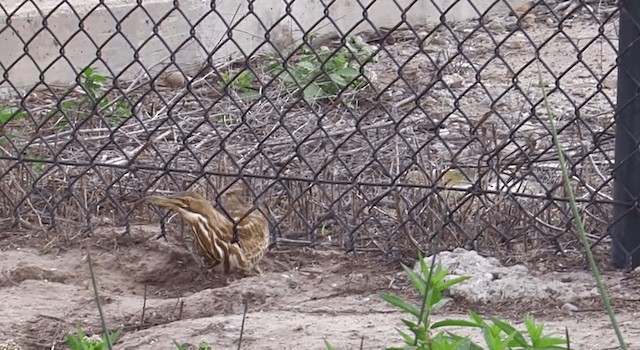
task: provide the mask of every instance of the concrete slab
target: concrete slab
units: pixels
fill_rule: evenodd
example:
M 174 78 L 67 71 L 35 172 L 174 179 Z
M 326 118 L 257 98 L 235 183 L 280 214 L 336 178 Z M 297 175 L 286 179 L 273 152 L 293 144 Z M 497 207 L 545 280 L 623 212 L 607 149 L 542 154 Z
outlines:
M 4 94 L 26 89 L 43 80 L 50 84 L 68 84 L 73 82 L 81 68 L 93 66 L 110 76 L 130 79 L 147 70 L 154 74 L 167 67 L 176 66 L 189 73 L 197 69 L 211 52 L 215 61 L 224 61 L 230 57 L 250 53 L 257 48 L 268 51 L 285 49 L 300 39 L 304 32 L 311 31 L 319 35 L 336 31 L 353 34 L 371 29 L 372 25 L 390 27 L 403 20 L 403 9 L 410 6 L 412 0 L 366 0 L 333 2 L 328 9 L 324 2 L 318 0 L 296 1 L 289 6 L 282 0 L 262 0 L 257 2 L 188 0 L 175 2 L 168 0 L 144 1 L 142 7 L 129 0 L 105 0 L 103 4 L 81 0 L 3 0 L 0 7 L 0 71 L 5 76 L 0 80 L 0 89 Z M 418 0 L 406 13 L 406 21 L 415 26 L 438 22 L 441 11 L 452 5 L 452 0 Z M 458 2 L 447 14 L 447 21 L 459 21 L 477 17 L 478 13 L 469 1 L 481 12 L 490 7 L 493 0 L 470 0 Z M 491 8 L 499 12 L 508 11 L 505 3 Z M 508 0 L 514 7 L 525 0 Z

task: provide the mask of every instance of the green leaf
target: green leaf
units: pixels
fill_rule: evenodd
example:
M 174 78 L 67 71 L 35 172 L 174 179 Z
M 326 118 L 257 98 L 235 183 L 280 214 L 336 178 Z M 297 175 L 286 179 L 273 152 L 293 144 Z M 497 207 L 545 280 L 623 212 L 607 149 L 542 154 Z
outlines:
M 108 339 L 110 344 L 114 344 L 121 335 L 124 330 L 124 328 L 122 327 L 120 327 L 114 331 L 108 335 L 107 334 L 107 339 Z
M 329 73 L 328 75 L 331 80 L 341 88 L 342 88 L 346 87 L 348 82 L 344 77 L 337 73 Z
M 89 346 L 85 340 L 85 335 L 82 330 L 80 326 L 77 326 L 77 329 L 76 336 L 72 335 L 71 333 L 67 334 L 67 342 L 71 347 L 74 350 L 90 350 Z
M 326 349 L 329 350 L 334 350 L 334 348 L 329 341 L 325 339 L 324 341 Z
M 33 170 L 37 173 L 41 173 L 42 172 L 44 168 L 44 164 L 41 162 L 35 162 L 33 166 Z
M 420 310 L 414 306 L 408 303 L 403 299 L 395 295 L 389 294 L 381 294 L 380 296 L 383 300 L 392 305 L 400 309 L 401 310 L 417 317 L 420 315 Z
M 494 324 L 501 330 L 508 335 L 515 342 L 509 342 L 509 346 L 514 346 L 525 347 L 530 346 L 522 334 L 515 328 L 511 325 L 497 318 L 493 317 L 491 319 Z
M 528 315 L 524 317 L 524 323 L 530 338 L 535 347 L 536 342 L 542 337 L 543 329 L 543 325 L 538 326 L 535 322 L 535 320 L 530 316 Z
M 413 344 L 414 340 L 414 336 L 408 334 L 398 329 L 397 330 L 398 332 L 401 336 L 406 344 Z
M 469 315 L 476 324 L 481 327 L 486 328 L 490 328 L 490 327 L 478 314 L 473 311 L 469 311 Z
M 542 336 L 534 340 L 532 338 L 532 347 L 538 349 L 567 349 L 567 346 L 569 343 L 568 339 L 561 338 L 548 336 Z
M 401 321 L 411 330 L 413 330 L 418 327 L 417 323 L 416 323 L 412 321 L 402 319 Z
M 23 118 L 27 115 L 26 112 L 18 108 L 14 107 L 0 107 L 0 127 L 4 126 L 6 124 L 10 121 L 13 120 L 17 120 Z
M 314 101 L 321 98 L 325 96 L 322 89 L 316 84 L 312 84 L 305 88 L 305 89 L 303 93 L 304 99 L 308 101 Z
M 73 350 L 80 350 L 84 349 L 83 346 L 82 342 L 76 337 L 71 334 L 68 334 L 66 335 L 67 343 Z
M 294 76 L 289 71 L 283 70 L 279 76 L 279 78 L 284 84 L 289 86 L 293 85 L 297 85 L 299 79 L 294 78 Z
M 403 264 L 401 264 L 406 276 L 407 276 L 409 280 L 412 284 L 419 292 L 421 296 L 425 295 L 427 289 L 426 280 L 424 279 L 409 267 Z
M 458 277 L 452 278 L 448 280 L 444 281 L 442 281 L 440 286 L 443 290 L 448 289 L 453 286 L 461 283 L 465 281 L 470 279 L 470 276 L 460 276 Z
M 303 68 L 307 73 L 312 72 L 319 71 L 319 66 L 316 65 L 309 61 L 302 61 L 297 64 L 297 67 Z
M 94 68 L 90 67 L 86 67 L 82 72 L 82 74 L 88 77 L 92 76 L 94 72 Z
M 332 57 L 327 59 L 323 57 L 323 61 L 327 62 L 325 66 L 327 70 L 332 72 L 337 71 L 344 68 L 347 64 L 348 63 L 348 59 L 344 52 L 339 52 Z
M 494 334 L 490 328 L 483 328 L 483 334 L 485 341 L 485 342 L 489 347 L 489 349 L 494 350 L 504 350 L 506 349 L 506 345 L 499 336 L 500 335 Z
M 426 282 L 429 278 L 430 272 L 430 268 L 427 264 L 424 257 L 419 257 L 419 261 L 420 269 L 422 273 L 424 279 Z
M 434 284 L 441 285 L 449 274 L 449 273 L 448 269 L 444 268 L 439 263 L 435 268 L 431 278 Z
M 210 345 L 206 342 L 205 341 L 201 341 L 198 346 L 198 350 L 211 350 L 211 349 Z
M 360 70 L 353 67 L 346 67 L 337 71 L 336 73 L 349 80 L 353 80 L 361 76 Z
M 483 349 L 472 343 L 470 339 L 463 337 L 458 336 L 454 334 L 439 333 L 435 336 L 434 336 L 431 342 L 431 349 L 436 350 L 470 350 Z
M 454 319 L 446 319 L 433 323 L 431 326 L 432 329 L 444 327 L 465 327 L 482 328 L 482 326 L 474 322 L 466 320 Z
M 431 308 L 431 312 L 434 313 L 438 312 L 439 310 L 451 301 L 451 299 L 449 298 L 441 298 L 440 300 L 430 306 Z
M 108 81 L 108 78 L 106 76 L 100 75 L 94 75 L 93 78 L 94 81 L 99 83 Z

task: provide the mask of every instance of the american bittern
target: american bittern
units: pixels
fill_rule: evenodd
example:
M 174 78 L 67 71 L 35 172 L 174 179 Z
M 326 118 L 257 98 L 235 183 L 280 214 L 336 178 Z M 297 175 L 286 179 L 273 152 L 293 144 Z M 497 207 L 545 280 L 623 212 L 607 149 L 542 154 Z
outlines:
M 233 220 L 223 213 L 215 209 L 212 203 L 196 192 L 185 191 L 167 197 L 159 196 L 149 196 L 145 199 L 154 205 L 174 210 L 193 230 L 196 245 L 206 265 L 216 271 L 226 274 L 235 269 L 250 270 L 252 268 L 261 273 L 257 263 L 264 255 L 268 248 L 269 242 L 269 227 L 267 219 L 260 211 L 256 209 L 249 213 L 247 209 L 251 208 L 239 200 L 237 191 L 230 192 L 223 196 L 222 204 L 225 211 Z

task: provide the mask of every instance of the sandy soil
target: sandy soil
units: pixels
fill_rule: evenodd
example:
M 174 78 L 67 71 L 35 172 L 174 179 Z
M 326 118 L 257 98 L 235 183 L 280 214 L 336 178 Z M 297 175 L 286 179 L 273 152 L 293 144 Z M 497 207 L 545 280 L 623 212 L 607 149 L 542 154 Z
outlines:
M 174 239 L 156 240 L 157 227 L 152 226 L 133 227 L 131 236 L 121 236 L 113 229 L 102 230 L 78 244 L 50 241 L 45 236 L 20 232 L 2 234 L 0 297 L 0 340 L 13 339 L 25 349 L 65 349 L 64 335 L 80 324 L 89 333 L 99 331 L 99 316 L 94 301 L 88 268 L 86 246 L 90 247 L 101 300 L 107 321 L 111 329 L 123 324 L 127 331 L 117 345 L 117 349 L 173 349 L 173 341 L 194 345 L 205 339 L 216 349 L 236 349 L 241 329 L 244 301 L 248 306 L 242 341 L 242 349 L 322 349 L 326 338 L 338 349 L 355 348 L 364 340 L 364 348 L 371 349 L 397 344 L 396 327 L 400 326 L 401 315 L 381 302 L 376 294 L 386 291 L 414 298 L 396 263 L 378 257 L 345 255 L 337 252 L 303 250 L 271 251 L 261 264 L 265 274 L 261 276 L 232 275 L 228 279 L 202 271 L 187 249 L 177 244 Z M 570 314 L 562 309 L 563 302 L 551 299 L 541 302 L 531 295 L 532 302 L 484 304 L 471 305 L 463 300 L 458 300 L 436 317 L 465 317 L 461 312 L 467 307 L 474 307 L 484 315 L 497 315 L 514 321 L 529 313 L 534 314 L 551 331 L 562 334 L 567 326 L 575 349 L 600 349 L 615 348 L 614 334 L 596 299 L 573 300 L 579 310 Z M 608 271 L 606 275 L 630 349 L 640 347 L 640 326 L 635 324 L 636 313 L 628 311 L 634 306 L 633 293 L 637 284 L 633 276 Z M 557 273 L 540 274 L 539 278 L 562 279 L 579 289 L 592 282 L 585 271 L 572 271 L 562 276 Z
M 215 350 L 238 348 L 245 302 L 247 311 L 241 345 L 243 349 L 323 349 L 327 339 L 338 349 L 358 348 L 361 340 L 367 350 L 397 344 L 401 315 L 380 301 L 378 292 L 392 292 L 415 298 L 397 263 L 378 256 L 347 255 L 343 252 L 305 250 L 271 250 L 261 264 L 264 275 L 221 277 L 205 272 L 187 250 L 170 237 L 167 241 L 155 239 L 159 227 L 154 225 L 132 227 L 130 236 L 123 236 L 113 228 L 99 229 L 88 239 L 70 233 L 65 237 L 32 232 L 0 232 L 0 342 L 13 339 L 25 349 L 65 349 L 64 336 L 80 324 L 89 334 L 100 331 L 100 323 L 88 269 L 87 246 L 91 252 L 100 298 L 109 327 L 125 326 L 126 332 L 116 345 L 116 349 L 175 349 L 174 342 L 196 345 L 202 340 L 209 342 Z M 481 116 L 493 101 L 488 95 L 502 96 L 495 108 L 519 123 L 526 96 L 538 93 L 535 87 L 524 93 L 512 88 L 512 80 L 503 78 L 509 71 L 518 72 L 521 86 L 537 86 L 539 69 L 529 62 L 537 46 L 544 61 L 556 75 L 544 79 L 561 82 L 563 89 L 549 98 L 560 110 L 559 115 L 570 115 L 576 103 L 583 103 L 582 114 L 593 118 L 591 127 L 609 126 L 612 112 L 611 103 L 590 97 L 603 88 L 613 99 L 616 73 L 607 73 L 615 58 L 610 43 L 577 38 L 591 38 L 597 34 L 598 26 L 582 20 L 566 21 L 561 35 L 557 35 L 557 25 L 540 16 L 526 34 L 512 35 L 502 46 L 501 60 L 495 57 L 495 44 L 508 34 L 502 21 L 489 22 L 490 36 L 482 31 L 475 34 L 479 39 L 466 41 L 469 51 L 462 59 L 456 72 L 445 71 L 446 75 L 458 78 L 454 90 L 464 93 L 462 98 L 450 94 L 448 89 L 436 88 L 431 109 L 434 115 L 449 116 L 452 107 L 464 115 Z M 573 349 L 615 349 L 614 334 L 597 298 L 576 292 L 570 303 L 576 308 L 571 313 L 562 308 L 568 301 L 551 293 L 495 303 L 476 303 L 457 299 L 436 317 L 464 317 L 463 312 L 470 306 L 486 316 L 494 315 L 517 321 L 527 314 L 533 314 L 552 332 L 563 335 L 566 328 L 571 336 Z M 635 296 L 640 277 L 607 270 L 605 274 L 629 349 L 640 349 L 640 326 L 635 323 L 640 299 Z M 405 75 L 420 88 L 432 79 L 431 60 L 425 55 L 415 56 L 415 41 L 395 44 L 388 54 L 406 67 Z M 562 281 L 564 288 L 593 290 L 593 280 L 587 272 L 580 270 L 548 271 L 554 262 L 549 260 L 529 269 L 541 281 Z M 397 77 L 398 64 L 383 56 L 377 67 L 379 85 L 386 86 Z M 434 52 L 455 52 L 459 44 L 445 32 L 428 46 Z M 579 48 L 584 66 L 601 67 L 597 74 L 606 75 L 601 83 L 581 65 L 571 68 Z M 482 86 L 474 83 L 477 74 L 468 61 L 486 62 Z M 455 118 L 443 121 L 442 134 L 456 135 Z M 573 52 L 567 49 L 567 41 L 580 42 Z M 497 120 L 496 125 L 505 128 L 511 121 Z M 398 87 L 389 90 L 393 93 L 402 90 Z M 467 153 L 477 156 L 471 147 Z M 502 62 L 511 66 L 507 72 Z M 611 22 L 606 31 L 613 30 Z

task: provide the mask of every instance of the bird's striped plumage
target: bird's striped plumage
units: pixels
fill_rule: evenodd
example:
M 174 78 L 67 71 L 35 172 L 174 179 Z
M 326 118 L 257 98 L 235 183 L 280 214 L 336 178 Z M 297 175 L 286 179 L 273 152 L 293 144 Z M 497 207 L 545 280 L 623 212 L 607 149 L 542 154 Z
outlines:
M 197 248 L 207 266 L 226 274 L 237 268 L 247 270 L 255 267 L 257 262 L 263 257 L 268 248 L 269 242 L 269 228 L 267 219 L 259 209 L 255 209 L 249 212 L 250 207 L 240 200 L 236 191 L 223 196 L 221 205 L 225 213 L 214 208 L 212 204 L 198 193 L 188 191 L 178 193 L 170 197 L 150 196 L 146 199 L 153 204 L 174 210 L 185 222 L 191 226 Z M 238 241 L 234 242 L 234 232 L 237 236 Z

